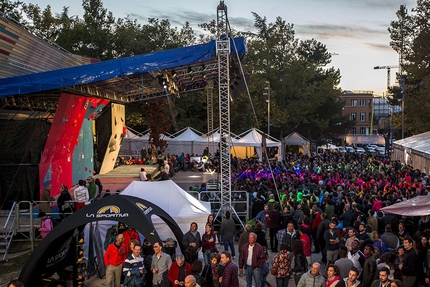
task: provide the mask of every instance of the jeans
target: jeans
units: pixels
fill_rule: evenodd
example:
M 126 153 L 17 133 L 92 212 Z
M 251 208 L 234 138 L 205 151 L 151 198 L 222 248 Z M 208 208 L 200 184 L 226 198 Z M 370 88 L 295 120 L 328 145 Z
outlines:
M 235 253 L 234 242 L 233 240 L 225 240 L 224 238 L 223 243 L 224 247 L 224 251 L 228 251 L 228 247 L 230 246 L 231 252 L 231 256 L 234 257 L 235 257 Z
M 264 275 L 260 274 L 261 280 L 261 287 L 264 287 L 265 285 L 267 286 L 271 286 L 271 285 L 267 280 L 267 275 Z M 258 287 L 257 285 L 256 287 Z
M 261 283 L 260 275 L 261 269 L 257 267 L 257 268 L 252 269 L 251 266 L 246 266 L 245 268 L 245 272 L 247 287 L 252 287 L 252 279 L 254 278 L 255 285 L 253 285 L 257 287 L 262 284 Z
M 211 258 L 212 254 L 213 254 L 215 253 L 210 250 L 205 250 L 203 253 L 204 260 L 204 264 L 207 265 L 211 264 Z
M 279 287 L 288 287 L 289 279 L 291 278 L 287 277 L 285 278 L 276 278 L 276 286 Z

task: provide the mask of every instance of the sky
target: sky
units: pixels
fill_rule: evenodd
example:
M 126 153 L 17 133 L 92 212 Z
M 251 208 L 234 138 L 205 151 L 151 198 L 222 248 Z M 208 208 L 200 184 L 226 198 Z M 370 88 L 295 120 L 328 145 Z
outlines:
M 328 51 L 333 54 L 331 66 L 340 69 L 341 77 L 340 88 L 344 90 L 359 91 L 372 91 L 377 95 L 382 95 L 386 92 L 387 70 L 383 69 L 374 70 L 374 66 L 385 66 L 398 65 L 398 54 L 389 46 L 390 38 L 388 30 L 391 21 L 397 20 L 396 13 L 401 5 L 405 5 L 410 12 L 417 2 L 410 0 L 263 0 L 225 0 L 228 10 L 227 15 L 231 26 L 234 30 L 255 32 L 252 11 L 263 17 L 267 17 L 267 23 L 275 22 L 276 18 L 280 17 L 285 21 L 294 25 L 297 39 L 304 40 L 313 38 L 327 46 Z M 181 1 L 165 0 L 161 1 L 123 0 L 102 0 L 105 8 L 112 12 L 115 18 L 122 18 L 128 16 L 137 19 L 139 23 L 146 25 L 148 18 L 168 19 L 173 27 L 182 27 L 187 20 L 196 32 L 198 24 L 205 23 L 216 18 L 216 10 L 219 0 L 191 0 Z M 83 12 L 81 0 L 23 0 L 27 3 L 37 4 L 43 9 L 49 4 L 53 12 L 60 13 L 65 5 L 69 8 L 69 15 L 76 15 L 82 18 Z M 395 73 L 398 69 L 391 69 L 391 85 L 395 85 Z

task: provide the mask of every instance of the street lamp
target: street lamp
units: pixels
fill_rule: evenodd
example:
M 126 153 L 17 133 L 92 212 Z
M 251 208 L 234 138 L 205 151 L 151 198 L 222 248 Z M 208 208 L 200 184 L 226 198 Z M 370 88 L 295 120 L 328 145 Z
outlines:
M 268 91 L 265 93 L 262 94 L 268 96 L 268 99 L 266 101 L 268 105 L 267 108 L 267 118 L 268 130 L 267 134 L 270 135 L 270 81 L 266 81 L 264 82 L 268 85 L 264 89 Z

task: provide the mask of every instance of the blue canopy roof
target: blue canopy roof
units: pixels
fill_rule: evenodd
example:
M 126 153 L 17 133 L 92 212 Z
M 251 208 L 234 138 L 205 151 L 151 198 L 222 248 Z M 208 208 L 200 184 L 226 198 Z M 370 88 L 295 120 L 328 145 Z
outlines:
M 108 85 L 115 79 L 115 83 L 119 83 L 117 78 L 133 76 L 135 79 L 139 78 L 140 84 L 140 94 L 144 88 L 143 77 L 136 77 L 143 74 L 163 70 L 173 74 L 174 69 L 182 69 L 187 72 L 183 74 L 189 77 L 193 69 L 191 65 L 199 65 L 201 73 L 201 78 L 206 81 L 206 68 L 205 64 L 212 63 L 217 64 L 216 47 L 216 42 L 212 41 L 209 43 L 196 45 L 134 56 L 79 66 L 1 79 L 0 80 L 0 97 L 16 95 L 21 95 L 84 85 L 95 85 L 99 87 L 103 85 L 109 89 L 119 86 Z M 231 53 L 236 55 L 236 50 L 239 55 L 244 55 L 246 51 L 245 43 L 243 38 L 231 39 Z M 117 88 L 116 93 L 130 92 L 126 88 L 132 86 L 128 82 L 127 86 L 123 86 L 121 89 Z M 189 78 L 194 84 L 195 80 L 194 76 Z M 154 74 L 149 75 L 152 80 L 155 78 Z M 182 84 L 179 78 L 177 82 Z

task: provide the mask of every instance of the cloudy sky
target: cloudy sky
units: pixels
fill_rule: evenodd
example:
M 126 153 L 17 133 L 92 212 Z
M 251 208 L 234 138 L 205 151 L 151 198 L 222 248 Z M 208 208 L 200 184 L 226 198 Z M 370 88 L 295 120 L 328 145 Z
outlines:
M 339 55 L 334 55 L 331 65 L 340 69 L 342 77 L 340 87 L 345 90 L 361 90 L 372 91 L 376 94 L 381 95 L 386 91 L 386 83 L 387 75 L 386 70 L 374 70 L 373 66 L 398 65 L 398 54 L 393 51 L 389 45 L 390 39 L 387 29 L 391 21 L 396 20 L 396 12 L 402 4 L 406 4 L 409 12 L 414 7 L 416 2 L 412 0 L 362 0 L 358 1 L 348 0 L 225 0 L 228 10 L 228 18 L 233 29 L 244 31 L 254 31 L 252 11 L 262 16 L 266 16 L 269 23 L 274 21 L 278 16 L 287 22 L 294 24 L 296 35 L 299 39 L 309 39 L 314 38 L 326 45 L 329 51 Z M 146 23 L 148 18 L 169 19 L 173 26 L 181 27 L 187 20 L 196 31 L 197 24 L 208 22 L 216 17 L 216 10 L 219 0 L 191 0 L 181 1 L 165 0 L 161 1 L 137 0 L 102 0 L 105 8 L 112 12 L 115 18 L 130 16 L 137 19 L 142 24 Z M 70 15 L 82 16 L 83 12 L 80 0 L 35 0 L 23 2 L 38 4 L 42 9 L 49 4 L 54 12 L 61 12 L 63 6 L 70 6 Z M 391 74 L 391 86 L 395 81 L 395 73 L 398 69 L 393 69 Z

